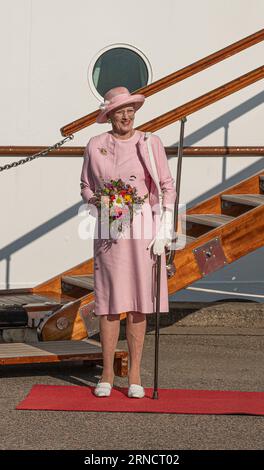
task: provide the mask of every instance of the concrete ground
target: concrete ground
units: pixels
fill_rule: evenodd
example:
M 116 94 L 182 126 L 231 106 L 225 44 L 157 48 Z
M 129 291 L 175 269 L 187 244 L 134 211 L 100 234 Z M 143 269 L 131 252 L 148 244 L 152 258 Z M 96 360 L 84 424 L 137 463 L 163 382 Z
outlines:
M 54 384 L 95 385 L 101 373 L 101 366 L 92 366 L 71 363 L 67 364 L 9 366 L 0 368 L 0 424 L 1 432 L 0 449 L 74 449 L 93 450 L 124 449 L 135 450 L 228 449 L 264 449 L 264 417 L 240 415 L 186 415 L 146 413 L 118 413 L 31 411 L 14 410 L 17 403 L 24 398 L 34 384 Z M 252 328 L 250 318 L 240 326 L 224 326 L 223 316 L 220 321 L 214 321 L 215 326 L 196 325 L 186 326 L 179 322 L 162 322 L 160 332 L 160 350 L 159 387 L 222 390 L 263 391 L 264 385 L 264 328 L 261 323 Z M 154 355 L 154 329 L 151 320 L 148 325 L 144 346 L 142 365 L 142 384 L 146 387 L 153 387 Z M 128 349 L 122 326 L 118 348 Z M 127 386 L 127 378 L 116 377 L 114 385 Z

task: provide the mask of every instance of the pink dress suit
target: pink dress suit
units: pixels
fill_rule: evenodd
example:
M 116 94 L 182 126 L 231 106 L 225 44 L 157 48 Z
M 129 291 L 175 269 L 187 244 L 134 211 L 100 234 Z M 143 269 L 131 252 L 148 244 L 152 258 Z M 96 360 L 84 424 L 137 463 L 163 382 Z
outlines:
M 83 165 L 81 175 L 81 195 L 84 201 L 88 203 L 95 190 L 103 185 L 100 178 L 108 179 L 122 178 L 125 182 L 137 187 L 139 196 L 149 194 L 139 213 L 135 216 L 131 227 L 126 229 L 122 238 L 112 239 L 101 237 L 101 229 L 97 218 L 96 222 L 94 242 L 94 277 L 95 315 L 119 314 L 123 312 L 134 311 L 149 314 L 155 312 L 156 298 L 156 256 L 151 249 L 146 249 L 156 232 L 156 217 L 159 212 L 158 191 L 153 175 L 144 132 L 135 129 L 133 136 L 125 140 L 117 139 L 109 132 L 105 132 L 90 139 L 85 149 Z M 176 192 L 174 186 L 174 180 L 171 175 L 164 147 L 158 135 L 151 134 L 151 143 L 163 194 L 163 206 L 172 208 L 176 198 Z M 169 312 L 168 291 L 165 252 L 161 256 L 161 275 L 160 312 Z

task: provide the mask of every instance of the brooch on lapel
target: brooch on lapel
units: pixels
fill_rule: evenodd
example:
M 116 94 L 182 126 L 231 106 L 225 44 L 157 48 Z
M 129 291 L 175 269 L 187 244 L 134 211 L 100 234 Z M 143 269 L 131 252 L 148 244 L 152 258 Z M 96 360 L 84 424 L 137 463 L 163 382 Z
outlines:
M 107 150 L 106 149 L 102 147 L 103 148 L 99 148 L 99 149 L 102 154 L 103 155 L 107 155 Z

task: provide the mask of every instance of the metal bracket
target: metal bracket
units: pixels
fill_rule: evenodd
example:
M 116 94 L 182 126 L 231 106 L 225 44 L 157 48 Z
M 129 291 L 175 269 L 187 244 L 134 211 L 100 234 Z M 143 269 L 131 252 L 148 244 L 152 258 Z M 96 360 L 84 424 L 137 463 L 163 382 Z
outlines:
M 88 337 L 94 336 L 95 335 L 100 331 L 99 322 L 99 316 L 94 314 L 95 310 L 95 301 L 93 301 L 88 304 L 80 308 L 79 313 L 85 325 L 87 332 Z
M 220 238 L 216 237 L 203 245 L 197 248 L 193 249 L 194 254 L 199 268 L 203 277 L 219 269 L 228 264 L 227 260 L 222 247 Z

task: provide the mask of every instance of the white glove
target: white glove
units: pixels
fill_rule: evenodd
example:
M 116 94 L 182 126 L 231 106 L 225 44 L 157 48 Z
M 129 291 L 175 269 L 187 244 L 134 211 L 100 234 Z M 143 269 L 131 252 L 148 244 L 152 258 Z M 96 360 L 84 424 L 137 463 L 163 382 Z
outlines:
M 153 244 L 153 253 L 160 256 L 163 252 L 165 247 L 170 248 L 172 241 L 174 226 L 173 228 L 174 216 L 173 211 L 169 210 L 164 210 L 161 217 L 160 224 L 157 235 L 150 243 L 146 249 L 150 249 Z

